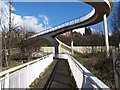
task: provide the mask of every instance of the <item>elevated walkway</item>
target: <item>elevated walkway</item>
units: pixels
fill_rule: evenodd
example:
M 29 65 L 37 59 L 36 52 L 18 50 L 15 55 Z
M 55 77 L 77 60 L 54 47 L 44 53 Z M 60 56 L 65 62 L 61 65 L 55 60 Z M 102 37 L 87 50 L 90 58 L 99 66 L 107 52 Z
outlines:
M 58 35 L 66 32 L 69 31 L 79 28 L 81 28 L 87 26 L 93 25 L 102 21 L 104 21 L 104 29 L 105 33 L 106 45 L 107 52 L 109 52 L 108 34 L 107 29 L 107 21 L 106 17 L 108 16 L 112 9 L 112 0 L 98 0 L 96 3 L 96 0 L 92 0 L 92 2 L 89 2 L 89 0 L 80 0 L 92 6 L 93 7 L 92 11 L 87 14 L 83 16 L 67 22 L 61 24 L 54 27 L 50 28 L 46 30 L 44 30 L 28 38 L 29 39 L 31 39 L 37 37 L 37 38 L 42 37 L 45 39 L 46 39 L 51 42 L 54 45 L 55 55 L 56 58 L 59 53 L 59 48 L 58 50 L 59 45 L 58 41 L 54 38 Z

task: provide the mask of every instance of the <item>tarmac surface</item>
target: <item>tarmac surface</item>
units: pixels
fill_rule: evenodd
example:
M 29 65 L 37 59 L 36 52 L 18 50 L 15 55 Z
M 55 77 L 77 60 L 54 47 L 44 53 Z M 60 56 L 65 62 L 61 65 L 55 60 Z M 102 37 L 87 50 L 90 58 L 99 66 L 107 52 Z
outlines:
M 33 88 L 38 89 L 48 90 L 55 89 L 63 89 L 74 90 L 72 89 L 77 90 L 76 85 L 74 79 L 71 74 L 71 71 L 70 71 L 68 63 L 66 59 L 54 59 L 53 63 L 52 63 L 46 71 L 40 79 L 39 77 L 38 83 L 32 88 L 35 89 Z

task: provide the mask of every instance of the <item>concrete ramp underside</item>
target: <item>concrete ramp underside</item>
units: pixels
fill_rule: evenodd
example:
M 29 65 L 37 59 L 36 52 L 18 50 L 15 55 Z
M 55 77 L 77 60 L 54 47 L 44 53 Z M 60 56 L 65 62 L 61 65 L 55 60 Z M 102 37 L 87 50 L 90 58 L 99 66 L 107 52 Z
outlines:
M 55 55 L 57 58 L 57 55 L 59 52 L 58 48 L 59 44 L 57 40 L 54 38 L 58 35 L 65 32 L 79 28 L 86 27 L 84 26 L 89 26 L 100 22 L 103 21 L 103 17 L 104 18 L 104 22 L 106 19 L 106 18 L 109 14 L 112 9 L 112 0 L 98 0 L 96 3 L 96 0 L 92 0 L 92 2 L 91 2 L 88 0 L 80 0 L 92 6 L 93 8 L 93 10 L 87 14 L 81 17 L 70 21 L 56 26 L 52 28 L 45 30 L 34 35 L 30 37 L 29 38 L 29 39 L 32 38 L 41 36 L 42 37 L 48 40 L 54 45 L 55 49 Z M 105 21 L 104 25 L 106 31 L 108 30 L 106 30 L 107 28 L 107 23 Z M 107 33 L 106 34 L 107 36 Z

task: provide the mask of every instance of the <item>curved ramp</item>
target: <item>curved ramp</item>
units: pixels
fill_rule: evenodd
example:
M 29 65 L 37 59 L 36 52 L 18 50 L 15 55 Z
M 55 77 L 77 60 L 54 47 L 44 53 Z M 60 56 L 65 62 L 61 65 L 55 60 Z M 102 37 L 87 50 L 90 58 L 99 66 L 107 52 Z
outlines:
M 87 14 L 82 17 L 75 19 L 60 25 L 54 27 L 43 31 L 36 34 L 28 38 L 29 39 L 36 37 L 39 37 L 40 36 L 46 39 L 52 43 L 54 45 L 55 49 L 55 57 L 57 57 L 59 50 L 58 48 L 59 44 L 55 39 L 55 35 L 56 37 L 57 35 L 71 30 L 75 30 L 74 29 L 83 27 L 95 24 L 103 20 L 103 16 L 105 19 L 107 15 L 108 16 L 112 8 L 112 0 L 98 0 L 98 2 L 95 1 L 97 0 L 92 0 L 92 2 L 86 2 L 90 0 L 81 0 L 84 2 L 92 6 L 93 6 L 93 10 Z
M 59 44 L 59 50 L 63 50 L 61 48 L 65 49 L 66 52 L 70 53 L 72 51 L 71 47 L 67 45 L 61 41 L 59 39 L 55 38 Z M 64 52 L 60 51 L 58 52 L 62 53 Z M 76 52 L 74 49 L 73 52 Z
M 57 38 L 55 38 L 56 40 L 59 44 L 59 49 L 62 48 L 66 50 L 63 52 L 64 51 L 59 51 L 60 53 L 64 53 L 66 51 L 67 52 L 70 54 L 72 54 L 71 52 L 72 50 L 71 46 L 69 46 L 64 43 Z M 73 54 L 78 54 L 79 54 L 81 53 L 73 49 Z M 62 50 L 63 49 L 61 49 L 61 50 Z
M 36 34 L 30 37 L 31 38 L 37 37 L 38 36 L 49 35 L 50 37 L 54 37 L 59 34 L 69 31 L 74 29 L 83 27 L 95 24 L 103 20 L 103 16 L 106 14 L 108 16 L 112 8 L 112 0 L 99 0 L 99 2 L 96 2 L 96 0 L 92 0 L 92 2 L 86 2 L 89 0 L 80 0 L 92 6 L 93 8 L 93 10 L 87 14 L 81 17 L 70 21 L 60 25 L 54 27 L 43 31 Z

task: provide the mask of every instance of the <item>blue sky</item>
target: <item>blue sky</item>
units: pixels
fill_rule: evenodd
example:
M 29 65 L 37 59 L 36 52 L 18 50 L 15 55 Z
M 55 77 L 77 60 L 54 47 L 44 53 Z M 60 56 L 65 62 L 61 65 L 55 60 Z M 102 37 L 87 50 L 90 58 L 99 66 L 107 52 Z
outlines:
M 74 2 L 15 2 L 17 3 L 13 3 L 13 5 L 15 9 L 14 13 L 22 16 L 33 16 L 38 17 L 40 15 L 45 15 L 47 16 L 49 20 L 49 24 L 50 26 L 54 26 L 70 20 L 78 17 L 82 16 L 88 12 L 90 12 L 92 9 L 92 7 L 84 3 Z M 41 21 L 38 18 L 39 22 Z
M 26 16 L 33 16 L 37 18 L 39 24 L 40 22 L 41 24 L 41 18 L 38 17 L 41 15 L 43 15 L 47 17 L 49 21 L 49 23 L 45 26 L 50 27 L 52 27 L 60 24 L 73 19 L 80 17 L 86 14 L 92 10 L 92 7 L 89 5 L 85 3 L 81 2 L 15 2 L 14 1 L 13 6 L 15 9 L 16 10 L 12 13 L 14 13 L 23 17 Z M 109 21 L 111 14 L 108 18 L 108 29 L 109 33 L 111 31 L 110 29 L 110 25 Z M 92 26 L 93 29 L 97 29 L 99 27 L 96 25 Z M 103 29 L 103 25 L 102 22 L 99 26 Z

